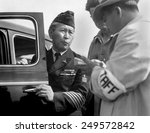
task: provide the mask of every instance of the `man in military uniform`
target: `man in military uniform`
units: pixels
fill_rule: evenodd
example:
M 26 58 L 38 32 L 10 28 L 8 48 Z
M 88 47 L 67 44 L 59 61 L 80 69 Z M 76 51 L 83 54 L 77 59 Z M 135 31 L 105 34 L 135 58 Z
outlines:
M 49 31 L 49 35 L 52 40 L 53 44 L 52 48 L 48 51 L 46 51 L 48 76 L 49 78 L 49 86 L 47 85 L 41 85 L 36 88 L 36 95 L 42 99 L 45 104 L 50 105 L 46 107 L 48 107 L 49 113 L 51 115 L 82 115 L 80 110 L 86 99 L 86 98 L 88 91 L 88 86 L 86 77 L 84 73 L 79 69 L 75 69 L 74 64 L 75 66 L 75 58 L 80 58 L 80 55 L 77 54 L 71 50 L 70 46 L 74 37 L 75 28 L 74 19 L 74 13 L 71 11 L 65 11 L 67 12 L 60 13 L 53 21 L 50 26 Z

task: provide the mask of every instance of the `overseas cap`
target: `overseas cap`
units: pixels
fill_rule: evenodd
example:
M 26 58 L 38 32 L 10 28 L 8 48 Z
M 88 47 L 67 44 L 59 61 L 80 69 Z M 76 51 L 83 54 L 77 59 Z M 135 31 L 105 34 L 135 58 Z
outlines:
M 139 1 L 140 0 L 97 0 L 99 1 L 99 5 L 97 6 L 96 7 L 93 13 L 93 20 L 95 21 L 99 15 L 100 11 L 103 7 L 111 5 L 116 3 L 121 2 L 127 5 L 137 5 Z
M 74 17 L 74 12 L 70 11 L 65 11 L 67 12 L 63 12 L 58 15 L 53 21 L 52 24 L 55 22 L 58 22 L 63 24 L 68 25 L 74 28 L 75 28 Z

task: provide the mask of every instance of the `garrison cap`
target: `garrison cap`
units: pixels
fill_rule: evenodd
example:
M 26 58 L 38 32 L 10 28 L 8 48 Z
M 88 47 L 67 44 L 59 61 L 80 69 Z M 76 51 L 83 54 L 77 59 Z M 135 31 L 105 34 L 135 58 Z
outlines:
M 93 14 L 93 20 L 95 21 L 99 15 L 100 11 L 103 7 L 108 6 L 113 4 L 118 3 L 120 2 L 125 4 L 128 5 L 137 5 L 139 1 L 140 0 L 97 0 L 99 1 L 99 5 L 96 6 L 94 11 Z
M 72 27 L 75 28 L 74 17 L 74 12 L 70 11 L 65 11 L 67 12 L 63 12 L 58 15 L 53 21 L 52 24 L 55 22 L 61 23 Z

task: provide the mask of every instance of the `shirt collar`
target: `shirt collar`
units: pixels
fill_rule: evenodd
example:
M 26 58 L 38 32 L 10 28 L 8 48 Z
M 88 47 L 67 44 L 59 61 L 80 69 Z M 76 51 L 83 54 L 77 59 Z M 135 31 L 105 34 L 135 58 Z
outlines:
M 61 56 L 67 51 L 68 50 L 61 52 L 59 52 Z M 57 53 L 52 47 L 52 51 L 55 56 L 55 53 Z

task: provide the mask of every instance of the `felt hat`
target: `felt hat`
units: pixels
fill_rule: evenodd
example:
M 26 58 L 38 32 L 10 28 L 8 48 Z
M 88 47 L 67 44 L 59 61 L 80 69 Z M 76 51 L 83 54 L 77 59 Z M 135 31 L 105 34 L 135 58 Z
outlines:
M 97 17 L 100 16 L 101 9 L 104 7 L 117 3 L 121 2 L 127 5 L 137 5 L 139 1 L 140 0 L 97 0 L 99 1 L 99 5 L 96 6 L 94 12 L 93 11 L 93 16 L 92 16 L 94 21 L 96 21 Z
M 95 7 L 100 3 L 99 0 L 87 0 L 86 7 L 85 9 L 88 11 L 90 11 L 90 8 L 94 8 Z

